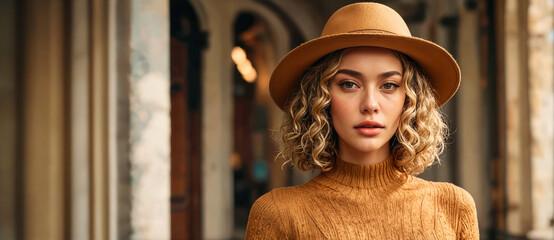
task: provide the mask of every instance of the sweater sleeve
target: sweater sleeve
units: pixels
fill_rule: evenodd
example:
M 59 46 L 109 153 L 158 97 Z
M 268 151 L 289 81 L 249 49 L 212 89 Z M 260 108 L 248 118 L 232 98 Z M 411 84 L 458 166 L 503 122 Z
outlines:
M 269 192 L 256 200 L 251 209 L 249 217 L 247 226 L 245 239 L 286 239 L 285 234 L 282 229 L 281 224 L 284 224 L 281 220 L 280 214 L 275 202 L 274 197 L 272 192 Z
M 479 233 L 478 222 L 475 203 L 471 195 L 464 189 L 459 189 L 461 190 L 458 195 L 460 202 L 458 213 L 457 235 L 457 239 L 463 239 L 461 240 L 472 239 L 479 239 Z

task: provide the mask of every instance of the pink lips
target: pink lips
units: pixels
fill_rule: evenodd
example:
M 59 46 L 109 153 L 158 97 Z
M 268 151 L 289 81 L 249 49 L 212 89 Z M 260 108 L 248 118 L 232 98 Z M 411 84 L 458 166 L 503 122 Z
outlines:
M 376 121 L 363 121 L 355 126 L 354 128 L 361 134 L 365 136 L 374 136 L 378 134 L 383 131 L 384 127 L 383 124 L 380 123 Z

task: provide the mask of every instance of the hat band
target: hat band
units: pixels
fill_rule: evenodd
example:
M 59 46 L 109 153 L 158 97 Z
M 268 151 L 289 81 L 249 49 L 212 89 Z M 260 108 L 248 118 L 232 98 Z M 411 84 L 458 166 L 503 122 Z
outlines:
M 375 33 L 386 34 L 399 35 L 396 33 L 385 30 L 379 29 L 362 29 L 360 30 L 356 30 L 348 32 L 349 33 Z

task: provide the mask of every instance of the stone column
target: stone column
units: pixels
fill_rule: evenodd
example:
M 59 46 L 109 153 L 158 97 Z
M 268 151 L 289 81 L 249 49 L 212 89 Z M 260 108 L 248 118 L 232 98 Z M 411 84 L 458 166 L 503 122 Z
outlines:
M 459 12 L 460 20 L 459 24 L 458 53 L 457 59 L 460 66 L 462 79 L 461 84 L 456 97 L 457 110 L 457 127 L 456 132 L 457 136 L 456 141 L 458 163 L 456 167 L 460 186 L 468 191 L 473 197 L 475 201 L 480 227 L 488 226 L 488 211 L 485 184 L 487 180 L 485 152 L 483 114 L 484 110 L 483 87 L 480 72 L 480 67 L 478 33 L 478 12 L 475 10 L 470 10 L 460 5 Z
M 23 183 L 19 187 L 23 188 L 23 227 L 25 239 L 63 239 L 67 229 L 67 213 L 65 196 L 66 192 L 65 187 L 66 181 L 65 174 L 67 170 L 65 137 L 67 133 L 65 116 L 66 108 L 65 59 L 66 49 L 64 16 L 65 2 L 60 0 L 46 1 L 26 0 L 21 4 L 24 14 L 24 20 L 21 29 L 23 35 L 21 41 L 22 53 L 21 74 L 23 101 L 22 107 L 23 113 L 21 122 L 23 130 L 22 139 Z
M 74 239 L 89 240 L 91 237 L 91 229 L 98 229 L 92 227 L 91 200 L 92 193 L 91 182 L 91 139 L 91 95 L 91 62 L 92 58 L 91 49 L 91 11 L 88 0 L 76 0 L 72 2 L 71 10 L 71 20 L 74 24 L 71 27 L 71 38 L 70 59 L 71 63 L 69 80 L 70 84 L 70 98 L 71 104 L 69 112 L 70 126 L 70 143 L 69 148 L 71 149 L 70 162 L 71 169 L 68 177 L 71 181 L 70 188 L 70 218 L 72 223 L 69 238 Z M 100 29 L 104 29 L 104 26 L 99 26 Z M 105 88 L 99 91 L 104 92 Z M 105 142 L 103 139 L 99 142 Z
M 504 43 L 503 53 L 505 57 L 498 62 L 503 65 L 504 85 L 504 101 L 505 114 L 503 118 L 505 122 L 505 182 L 505 196 L 507 207 L 505 219 L 506 233 L 519 236 L 524 235 L 530 227 L 530 204 L 529 191 L 530 187 L 529 178 L 529 155 L 527 150 L 529 146 L 528 137 L 529 133 L 527 108 L 528 96 L 526 92 L 527 86 L 526 76 L 527 70 L 526 61 L 527 57 L 526 40 L 526 15 L 525 11 L 526 5 L 524 1 L 508 0 L 502 10 L 503 26 L 502 33 L 499 37 Z
M 131 239 L 170 239 L 170 119 L 169 72 L 169 14 L 168 1 L 131 0 L 130 37 L 130 49 L 131 47 L 129 94 L 130 120 L 130 168 L 131 186 L 130 191 Z
M 209 32 L 208 47 L 203 57 L 203 65 L 205 69 L 203 73 L 202 94 L 202 157 L 202 230 L 204 239 L 227 239 L 232 236 L 233 228 L 233 178 L 230 160 L 233 147 L 233 123 L 232 70 L 233 64 L 230 57 L 233 41 L 233 32 L 234 14 L 233 10 L 237 1 L 206 0 L 202 2 L 208 21 L 206 30 Z
M 553 176 L 554 164 L 554 94 L 553 90 L 554 80 L 553 50 L 554 40 L 553 16 L 554 2 L 550 0 L 529 0 L 528 15 L 528 81 L 530 132 L 530 142 L 531 178 L 532 230 L 526 235 L 531 239 L 554 239 L 554 231 L 553 227 L 554 219 L 554 180 Z

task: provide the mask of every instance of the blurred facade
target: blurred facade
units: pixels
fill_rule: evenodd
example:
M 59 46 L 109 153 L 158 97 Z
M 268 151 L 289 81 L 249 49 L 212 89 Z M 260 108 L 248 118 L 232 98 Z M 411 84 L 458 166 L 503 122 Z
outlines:
M 256 198 L 275 187 L 301 184 L 318 173 L 299 173 L 275 159 L 278 149 L 281 112 L 272 102 L 267 89 L 271 72 L 282 56 L 295 46 L 318 36 L 327 18 L 336 10 L 355 0 L 168 0 L 97 0 L 1 0 L 0 8 L 0 239 L 239 239 L 243 237 L 250 206 Z M 413 35 L 434 41 L 449 50 L 457 60 L 462 70 L 462 84 L 456 96 L 443 107 L 453 133 L 441 163 L 419 175 L 427 180 L 452 182 L 468 190 L 476 201 L 482 239 L 554 239 L 554 23 L 554 2 L 548 0 L 381 0 L 404 16 Z

